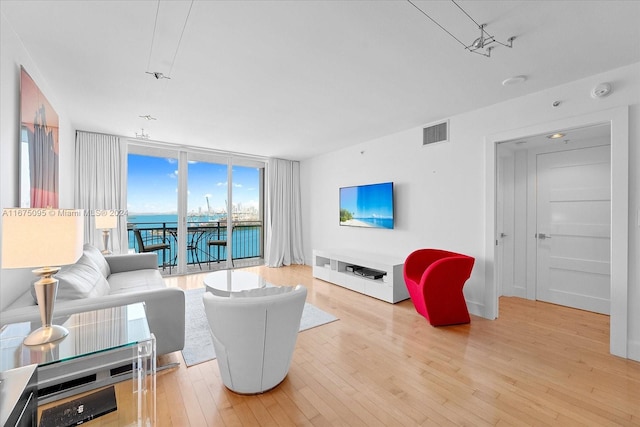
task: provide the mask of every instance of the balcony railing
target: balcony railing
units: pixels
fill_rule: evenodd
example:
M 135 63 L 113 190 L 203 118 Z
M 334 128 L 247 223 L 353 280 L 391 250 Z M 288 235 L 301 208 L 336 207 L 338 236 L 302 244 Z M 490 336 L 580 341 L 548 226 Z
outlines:
M 227 222 L 219 222 L 195 223 L 188 223 L 187 232 L 187 264 L 202 267 L 209 267 L 227 259 L 229 245 L 228 241 Z M 145 252 L 134 233 L 139 232 L 141 242 L 144 247 L 162 244 L 167 246 L 163 249 L 157 249 L 159 267 L 174 267 L 177 262 L 178 247 L 176 222 L 154 223 L 128 223 L 128 240 L 129 248 L 133 248 L 137 252 Z M 232 260 L 263 257 L 262 245 L 263 225 L 261 221 L 234 221 L 232 237 Z

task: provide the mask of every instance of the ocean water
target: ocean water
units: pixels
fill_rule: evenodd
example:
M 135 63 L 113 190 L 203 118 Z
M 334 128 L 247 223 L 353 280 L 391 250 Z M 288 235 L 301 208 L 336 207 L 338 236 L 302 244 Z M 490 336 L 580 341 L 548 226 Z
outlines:
M 187 258 L 189 264 L 199 261 L 207 262 L 210 253 L 215 257 L 218 253 L 218 248 L 213 246 L 209 252 L 207 241 L 212 239 L 226 240 L 226 218 L 218 214 L 212 215 L 188 216 L 188 227 L 195 227 L 205 225 L 219 225 L 220 228 L 207 234 L 189 233 L 187 243 L 194 248 L 188 251 Z M 168 229 L 162 233 L 171 247 L 167 259 L 174 260 L 178 247 L 175 232 L 178 222 L 178 216 L 174 214 L 132 214 L 127 217 L 129 229 L 136 227 L 140 229 L 143 237 L 150 232 L 145 230 L 153 229 L 157 230 Z M 261 255 L 262 239 L 261 226 L 256 225 L 248 226 L 234 226 L 232 246 L 233 250 L 233 259 L 257 257 Z M 128 237 L 129 248 L 136 249 L 135 237 L 133 232 L 129 230 Z M 226 259 L 226 247 L 220 245 L 220 259 Z

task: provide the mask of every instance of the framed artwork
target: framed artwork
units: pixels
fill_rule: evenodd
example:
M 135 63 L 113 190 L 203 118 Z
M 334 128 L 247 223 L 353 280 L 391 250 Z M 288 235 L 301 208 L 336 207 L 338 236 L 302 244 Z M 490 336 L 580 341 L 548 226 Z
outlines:
M 20 92 L 20 207 L 31 208 L 59 208 L 59 117 L 49 102 L 23 67 L 21 67 Z

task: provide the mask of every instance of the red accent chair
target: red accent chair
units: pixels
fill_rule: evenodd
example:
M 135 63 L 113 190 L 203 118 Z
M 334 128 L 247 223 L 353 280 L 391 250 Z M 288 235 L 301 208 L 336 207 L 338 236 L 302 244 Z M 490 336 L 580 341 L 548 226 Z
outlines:
M 427 319 L 432 326 L 437 326 L 469 323 L 470 319 L 463 293 L 463 287 L 471 273 L 475 259 L 469 256 L 443 250 L 433 249 L 420 249 L 411 253 L 405 261 L 403 271 L 405 282 L 411 299 L 417 311 Z

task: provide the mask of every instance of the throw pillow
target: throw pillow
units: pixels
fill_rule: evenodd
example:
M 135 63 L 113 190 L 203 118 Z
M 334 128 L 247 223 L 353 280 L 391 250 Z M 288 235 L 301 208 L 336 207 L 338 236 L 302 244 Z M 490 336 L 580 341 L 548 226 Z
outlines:
M 258 288 L 236 292 L 232 292 L 230 295 L 231 298 L 241 298 L 256 297 L 274 295 L 290 292 L 295 288 L 289 286 L 269 286 L 262 288 Z
M 60 271 L 54 276 L 59 280 L 59 284 L 57 296 L 57 301 L 73 300 L 77 299 L 101 296 L 108 294 L 110 289 L 107 281 L 98 267 L 87 254 L 83 254 L 79 260 L 74 264 L 62 267 Z
M 96 247 L 89 244 L 85 244 L 83 248 L 83 253 L 89 257 L 94 263 L 98 268 L 102 275 L 106 278 L 111 274 L 110 267 L 103 254 Z

